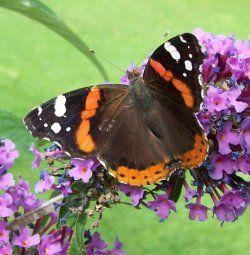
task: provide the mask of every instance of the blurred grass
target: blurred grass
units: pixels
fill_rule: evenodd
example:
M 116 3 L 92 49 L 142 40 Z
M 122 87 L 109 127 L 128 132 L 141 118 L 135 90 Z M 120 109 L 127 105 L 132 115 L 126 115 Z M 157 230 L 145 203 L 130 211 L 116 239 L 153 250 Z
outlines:
M 222 1 L 208 0 L 202 1 L 194 0 L 176 1 L 172 0 L 144 1 L 137 0 L 133 1 L 119 0 L 115 1 L 95 0 L 90 1 L 76 0 L 72 1 L 60 0 L 48 0 L 43 2 L 49 5 L 66 23 L 88 43 L 89 47 L 124 69 L 132 61 L 136 62 L 145 56 L 163 41 L 163 34 L 169 29 L 171 37 L 179 33 L 190 31 L 199 26 L 210 32 L 227 34 L 234 32 L 236 37 L 246 39 L 249 34 L 249 18 L 250 4 L 244 0 Z M 0 49 L 0 109 L 5 109 L 20 117 L 24 116 L 31 108 L 56 95 L 80 87 L 103 82 L 102 78 L 93 65 L 68 43 L 41 25 L 7 10 L 0 9 L 0 30 L 1 34 Z M 159 223 L 154 213 L 144 210 L 137 210 L 119 205 L 110 210 L 106 210 L 104 219 L 101 225 L 101 232 L 110 243 L 117 235 L 125 244 L 125 248 L 128 254 L 144 255 L 187 254 L 203 255 L 207 254 L 220 255 L 248 255 L 250 251 L 248 225 L 250 213 L 248 212 L 235 223 L 226 224 L 221 228 L 219 223 L 213 219 L 203 223 L 189 221 L 187 211 L 182 202 L 178 204 L 178 213 L 173 215 L 163 223 Z M 27 179 L 34 183 L 38 174 L 30 170 L 31 155 L 27 155 L 16 163 L 15 172 L 19 172 Z M 119 71 L 104 63 L 111 81 L 118 82 L 121 75 Z

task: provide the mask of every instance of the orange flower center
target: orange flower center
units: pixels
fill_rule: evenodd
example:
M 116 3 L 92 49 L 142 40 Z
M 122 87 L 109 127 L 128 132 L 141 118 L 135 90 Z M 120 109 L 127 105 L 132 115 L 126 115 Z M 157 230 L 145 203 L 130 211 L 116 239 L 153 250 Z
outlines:
M 219 106 L 217 105 L 220 105 L 220 101 L 216 100 L 215 99 L 215 103 L 214 101 L 215 105 Z
M 28 243 L 25 239 L 22 243 L 25 247 Z
M 84 175 L 87 171 L 87 168 L 85 167 L 82 168 L 82 172 Z

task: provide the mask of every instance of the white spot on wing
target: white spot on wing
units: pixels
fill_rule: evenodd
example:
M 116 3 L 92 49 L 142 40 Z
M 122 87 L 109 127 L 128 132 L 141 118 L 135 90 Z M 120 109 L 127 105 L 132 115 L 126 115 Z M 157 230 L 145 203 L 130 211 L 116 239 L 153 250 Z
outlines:
M 185 60 L 184 65 L 185 63 L 185 68 L 190 71 L 192 70 L 192 65 L 191 61 L 187 60 Z
M 56 98 L 54 107 L 55 109 L 55 114 L 57 117 L 61 117 L 65 114 L 66 110 L 65 104 L 66 102 L 66 97 L 62 95 L 60 95 Z
M 185 73 L 182 74 L 184 75 L 182 76 L 187 77 L 187 74 Z
M 164 48 L 171 54 L 172 58 L 173 58 L 178 61 L 180 58 L 180 54 L 176 48 L 172 45 L 171 44 L 170 42 L 167 42 L 164 44 Z
M 48 127 L 48 124 L 46 123 L 44 123 L 44 127 Z
M 46 137 L 42 138 L 43 139 L 49 141 L 50 141 L 50 139 Z
M 202 75 L 200 73 L 198 76 L 199 84 L 202 85 L 203 84 Z
M 69 156 L 71 156 L 69 152 L 65 151 L 63 152 Z
M 68 132 L 72 129 L 69 127 L 67 127 L 66 130 Z
M 54 141 L 53 143 L 60 147 L 61 149 L 61 146 L 58 142 Z
M 59 133 L 61 129 L 61 127 L 59 123 L 56 122 L 52 124 L 51 128 L 54 132 L 55 133 Z
M 105 162 L 104 163 L 101 159 L 97 157 L 98 161 L 105 167 L 106 170 L 107 168 Z
M 42 111 L 42 109 L 40 105 L 37 109 L 38 111 L 38 116 L 41 115 Z
M 181 35 L 180 37 L 180 41 L 184 43 L 188 43 L 187 42 Z
M 192 58 L 194 56 L 191 54 L 189 54 L 189 57 Z

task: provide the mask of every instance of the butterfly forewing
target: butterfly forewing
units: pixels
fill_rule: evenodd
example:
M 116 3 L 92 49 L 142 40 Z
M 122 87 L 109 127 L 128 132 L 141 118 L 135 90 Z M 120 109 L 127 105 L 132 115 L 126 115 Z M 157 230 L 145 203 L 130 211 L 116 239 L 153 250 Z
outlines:
M 143 77 L 146 83 L 151 87 L 161 92 L 166 95 L 170 95 L 170 99 L 174 99 L 175 103 L 183 104 L 186 107 L 193 111 L 198 111 L 202 101 L 201 90 L 202 81 L 201 78 L 201 67 L 204 57 L 201 47 L 197 39 L 194 35 L 187 33 L 175 37 L 164 43 L 155 50 L 149 59 L 148 63 L 146 66 Z
M 109 132 L 108 128 L 109 122 L 119 110 L 120 105 L 127 93 L 128 86 L 122 85 L 113 85 L 101 85 L 80 89 L 64 94 L 52 99 L 38 107 L 34 109 L 25 117 L 24 122 L 27 127 L 33 136 L 55 142 L 73 157 L 89 158 L 96 155 L 101 146 L 104 142 Z

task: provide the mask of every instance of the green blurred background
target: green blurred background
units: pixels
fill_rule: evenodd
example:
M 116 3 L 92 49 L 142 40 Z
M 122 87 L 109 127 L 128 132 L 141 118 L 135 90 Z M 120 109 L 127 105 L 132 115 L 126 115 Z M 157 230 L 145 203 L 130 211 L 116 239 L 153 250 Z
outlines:
M 120 0 L 113 1 L 97 0 L 86 1 L 82 0 L 47 0 L 43 2 L 50 7 L 93 49 L 98 53 L 124 69 L 132 62 L 136 62 L 145 56 L 164 40 L 163 35 L 169 29 L 171 37 L 179 33 L 192 31 L 195 27 L 200 27 L 210 32 L 228 34 L 232 32 L 239 38 L 246 39 L 249 34 L 249 21 L 250 6 L 249 2 L 245 0 L 230 1 L 226 0 L 205 0 L 201 1 L 195 0 L 176 1 L 172 0 L 142 1 L 136 0 L 132 1 Z M 93 65 L 74 48 L 60 37 L 41 25 L 27 18 L 7 10 L 0 8 L 0 108 L 22 117 L 34 106 L 60 93 L 80 87 L 103 82 L 102 78 Z M 188 212 L 184 207 L 184 203 L 180 201 L 178 205 L 178 213 L 172 215 L 163 223 L 159 223 L 155 214 L 146 210 L 138 210 L 120 205 L 106 211 L 100 228 L 101 232 L 110 244 L 117 235 L 124 244 L 128 255 L 153 255 L 178 254 L 202 255 L 206 254 L 221 255 L 250 255 L 249 232 L 248 228 L 250 211 L 234 223 L 224 224 L 222 228 L 217 220 L 211 219 L 203 223 L 188 221 Z M 32 156 L 21 150 L 21 157 L 18 161 L 14 170 L 16 174 L 21 173 L 23 177 L 34 183 L 39 173 L 30 170 L 30 161 Z M 104 63 L 111 81 L 118 82 L 122 73 L 118 70 Z M 11 138 L 17 138 L 14 133 Z

